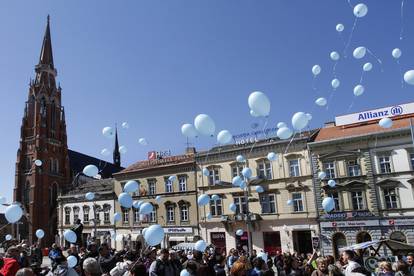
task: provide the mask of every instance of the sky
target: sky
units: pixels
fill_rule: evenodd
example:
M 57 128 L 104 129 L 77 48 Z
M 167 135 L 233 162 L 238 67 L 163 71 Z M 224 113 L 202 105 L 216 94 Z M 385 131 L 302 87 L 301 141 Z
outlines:
M 295 0 L 169 0 L 134 0 L 112 1 L 107 0 L 69 1 L 44 0 L 32 1 L 17 0 L 0 3 L 0 105 L 0 121 L 3 128 L 0 146 L 0 194 L 11 200 L 14 181 L 16 154 L 19 144 L 21 121 L 30 78 L 34 78 L 34 67 L 38 61 L 47 15 L 51 15 L 51 30 L 55 65 L 62 88 L 62 100 L 65 107 L 69 148 L 101 158 L 100 149 L 113 147 L 113 141 L 103 137 L 101 131 L 103 127 L 128 122 L 131 128 L 119 130 L 120 143 L 129 149 L 122 157 L 122 165 L 127 166 L 139 160 L 146 159 L 148 150 L 171 150 L 173 154 L 183 154 L 187 142 L 180 130 L 182 123 L 192 123 L 196 114 L 207 113 L 215 120 L 217 130 L 227 129 L 234 134 L 250 131 L 252 124 L 264 122 L 250 116 L 247 98 L 252 91 L 264 91 L 271 101 L 271 111 L 267 125 L 274 128 L 279 121 L 290 123 L 292 115 L 299 111 L 310 112 L 313 117 L 309 127 L 317 128 L 341 114 L 414 101 L 414 86 L 401 86 L 401 73 L 414 68 L 414 1 L 406 0 L 401 18 L 401 0 L 363 0 L 368 6 L 368 14 L 357 21 L 345 58 L 343 54 L 355 19 L 351 7 L 360 2 L 352 0 Z M 365 93 L 356 99 L 353 94 L 353 87 L 359 83 L 364 62 L 371 62 L 374 67 L 363 79 Z M 335 73 L 342 83 L 334 93 L 330 85 L 333 75 L 333 62 L 328 55 L 337 50 L 341 55 Z M 376 59 L 370 55 L 359 61 L 352 57 L 353 48 L 363 45 L 382 61 L 382 70 Z M 207 149 L 216 143 L 215 138 L 200 138 L 192 143 L 199 149 Z M 314 101 L 319 97 L 330 98 L 328 108 L 315 106 Z M 398 65 L 391 55 L 391 50 L 397 47 L 403 51 Z M 317 63 L 323 68 L 321 74 L 314 80 L 311 69 Z M 340 36 L 334 28 L 340 22 L 346 27 Z M 138 142 L 139 137 L 145 137 L 149 145 L 141 146 Z M 404 29 L 402 41 L 400 35 L 402 25 Z

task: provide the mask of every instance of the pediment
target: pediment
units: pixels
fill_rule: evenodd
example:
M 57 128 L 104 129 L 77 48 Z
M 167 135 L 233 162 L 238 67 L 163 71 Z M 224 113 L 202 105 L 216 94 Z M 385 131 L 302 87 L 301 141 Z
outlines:
M 368 184 L 364 182 L 359 180 L 353 180 L 346 182 L 341 185 L 345 187 L 361 186 L 367 185 Z
M 359 151 L 348 151 L 341 150 L 333 152 L 326 154 L 320 155 L 319 158 L 320 160 L 333 159 L 340 159 L 353 157 L 357 157 L 361 155 L 361 152 Z
M 395 187 L 402 186 L 403 188 L 403 184 L 399 181 L 395 179 L 391 178 L 383 178 L 385 179 L 378 180 L 376 183 L 376 185 L 381 186 Z

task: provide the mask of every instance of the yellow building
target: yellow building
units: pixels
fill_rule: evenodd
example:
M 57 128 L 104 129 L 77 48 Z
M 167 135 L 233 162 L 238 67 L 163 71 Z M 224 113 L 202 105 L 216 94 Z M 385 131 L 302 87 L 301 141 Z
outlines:
M 253 230 L 251 234 L 253 249 L 274 253 L 278 250 L 303 253 L 312 252 L 312 240 L 318 238 L 317 215 L 312 180 L 311 162 L 307 148 L 307 142 L 312 137 L 311 133 L 306 133 L 296 137 L 293 141 L 274 139 L 249 142 L 214 148 L 207 152 L 196 154 L 197 170 L 198 194 L 218 195 L 219 200 L 211 200 L 210 204 L 199 208 L 200 216 L 200 233 L 204 240 L 228 252 L 232 248 L 247 249 L 247 230 L 246 223 L 247 205 L 242 188 L 231 185 L 233 177 L 240 175 L 244 167 L 249 167 L 254 173 L 248 186 L 249 192 L 248 201 Z M 267 159 L 268 152 L 274 152 L 278 159 L 272 162 Z M 237 162 L 236 158 L 239 154 L 245 157 L 246 162 Z M 228 208 L 232 202 L 238 207 L 235 213 Z M 260 185 L 265 191 L 259 194 L 255 188 Z M 235 234 L 240 228 L 244 231 L 242 237 Z
M 153 224 L 159 224 L 165 229 L 165 237 L 161 247 L 170 247 L 178 243 L 185 242 L 192 242 L 194 237 L 198 234 L 198 213 L 196 199 L 197 195 L 196 188 L 196 168 L 194 156 L 194 151 L 184 155 L 160 157 L 155 151 L 149 154 L 149 160 L 140 161 L 128 167 L 124 170 L 114 175 L 116 180 L 115 191 L 118 196 L 121 193 L 126 182 L 130 180 L 136 180 L 140 185 L 139 192 L 133 194 L 133 199 L 152 203 L 154 210 L 150 215 L 140 215 L 138 209 L 133 208 L 129 209 L 124 209 L 116 201 L 116 212 L 122 214 L 122 219 L 116 223 L 116 233 L 118 238 L 117 249 L 122 246 L 121 242 L 125 245 L 135 246 L 139 248 L 143 242 L 141 233 L 143 229 Z M 175 176 L 174 182 L 169 180 L 169 176 Z

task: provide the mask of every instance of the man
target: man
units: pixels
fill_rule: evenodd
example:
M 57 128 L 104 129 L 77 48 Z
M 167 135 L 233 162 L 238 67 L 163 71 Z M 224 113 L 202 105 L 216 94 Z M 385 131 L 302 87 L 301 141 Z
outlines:
M 160 252 L 158 259 L 155 260 L 151 265 L 149 271 L 149 275 L 152 276 L 175 276 L 175 272 L 174 269 L 169 260 L 169 253 L 168 249 L 162 249 Z
M 82 240 L 83 224 L 82 224 L 80 219 L 77 219 L 74 226 L 71 230 L 74 231 L 77 237 L 76 244 L 80 246 L 82 246 Z
M 78 254 L 77 246 L 75 244 L 71 244 L 68 253 L 69 256 L 73 256 L 77 258 L 77 263 L 80 264 L 80 258 Z
M 414 253 L 408 253 L 407 256 L 407 262 L 409 271 L 412 276 L 414 276 Z
M 18 261 L 20 253 L 16 246 L 12 246 L 10 247 L 9 247 L 6 254 L 6 258 L 3 258 L 4 265 L 3 266 L 0 271 L 0 275 L 5 276 L 15 276 L 20 267 Z
M 23 269 L 19 269 L 16 274 L 16 276 L 35 276 L 35 275 L 31 269 L 27 268 L 21 268 Z
M 36 264 L 36 266 L 41 267 L 43 260 L 43 256 L 42 252 L 38 243 L 34 243 L 31 247 L 32 264 Z
M 352 271 L 356 268 L 360 267 L 360 266 L 355 260 L 355 253 L 351 250 L 345 250 L 342 255 L 344 263 L 345 263 L 346 267 L 344 273 L 345 271 L 345 276 L 352 275 Z
M 98 261 L 96 259 L 89 257 L 90 258 L 86 258 L 83 263 L 83 269 L 85 276 L 98 276 L 102 275 L 101 269 L 100 269 Z
M 99 249 L 99 254 L 98 263 L 100 266 L 102 270 L 102 273 L 110 273 L 110 272 L 115 266 L 117 261 L 116 256 L 112 256 L 110 253 L 109 246 L 107 243 L 102 243 Z
M 177 254 L 174 250 L 170 250 L 169 253 L 171 265 L 172 265 L 176 275 L 179 275 L 182 269 L 182 265 L 179 259 L 178 258 Z
M 56 260 L 61 257 L 63 256 L 62 252 L 59 247 L 58 247 L 56 243 L 53 243 L 50 251 L 48 256 L 51 261 L 52 266 L 53 268 L 56 264 Z

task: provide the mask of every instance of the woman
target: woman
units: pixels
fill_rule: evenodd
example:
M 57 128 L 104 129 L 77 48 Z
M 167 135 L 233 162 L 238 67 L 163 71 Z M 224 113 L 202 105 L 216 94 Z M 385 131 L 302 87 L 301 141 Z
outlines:
M 381 276 L 394 276 L 394 273 L 392 269 L 391 263 L 384 261 L 379 264 L 379 271 L 378 275 Z
M 226 276 L 225 265 L 225 260 L 224 256 L 221 255 L 217 255 L 216 258 L 217 263 L 215 264 L 213 268 L 216 276 Z
M 232 267 L 230 271 L 230 275 L 233 276 L 247 276 L 248 269 L 247 271 L 246 266 L 246 264 L 242 262 L 235 262 Z
M 326 258 L 322 257 L 318 257 L 316 261 L 317 265 L 317 270 L 313 271 L 311 275 L 314 276 L 328 276 L 329 274 L 328 268 L 328 264 Z
M 409 267 L 407 263 L 401 260 L 400 259 L 397 263 L 396 271 L 395 276 L 407 276 L 411 275 L 409 269 Z

